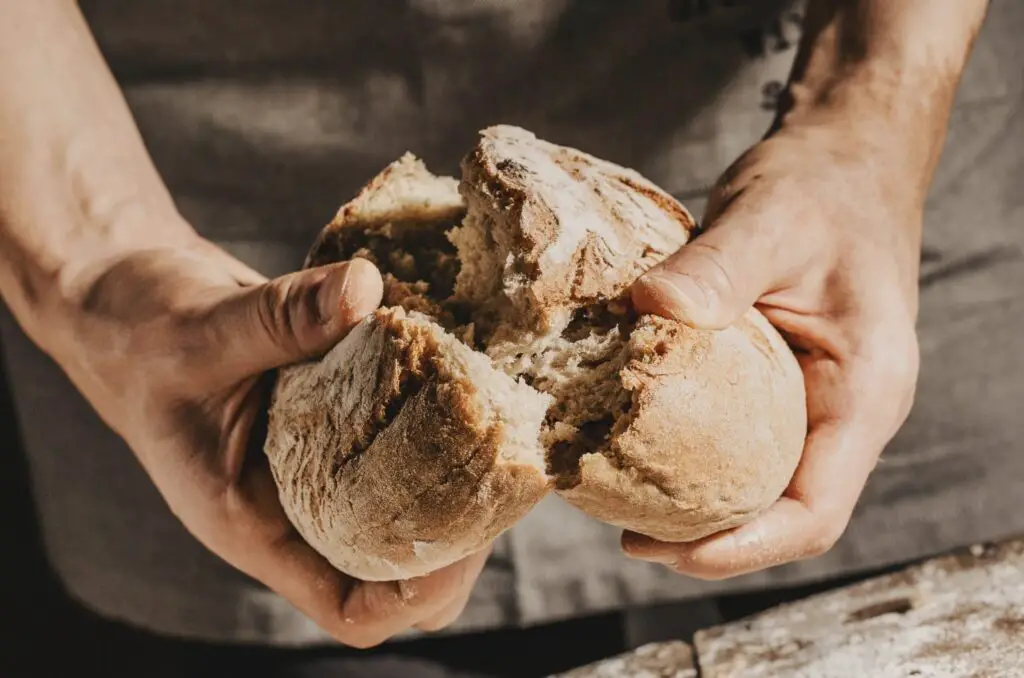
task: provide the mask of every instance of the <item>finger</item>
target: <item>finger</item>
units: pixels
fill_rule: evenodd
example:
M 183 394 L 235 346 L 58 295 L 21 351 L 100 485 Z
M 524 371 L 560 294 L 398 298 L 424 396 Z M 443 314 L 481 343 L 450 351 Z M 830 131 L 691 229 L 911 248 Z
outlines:
M 376 644 L 406 629 L 416 627 L 426 631 L 442 628 L 455 619 L 461 612 L 488 555 L 484 553 L 474 555 L 423 577 L 392 583 L 361 583 L 345 603 L 345 615 L 360 625 L 362 636 L 370 635 L 370 641 Z
M 632 300 L 639 311 L 672 318 L 699 329 L 723 329 L 739 319 L 760 297 L 777 290 L 792 281 L 804 262 L 810 259 L 814 243 L 810 240 L 795 242 L 783 228 L 793 217 L 777 208 L 753 214 L 742 200 L 736 200 L 699 236 L 640 278 L 633 287 Z
M 281 596 L 342 643 L 357 647 L 374 646 L 438 614 L 472 587 L 487 555 L 476 555 L 423 577 L 397 582 L 360 582 L 340 572 L 318 553 L 293 529 L 277 499 L 276 486 L 264 457 L 256 457 L 247 469 L 244 481 L 229 490 L 227 523 L 233 536 L 230 544 L 217 550 L 233 565 L 261 582 Z
M 436 632 L 445 629 L 453 623 L 460 617 L 468 602 L 472 590 L 466 591 L 442 609 L 436 614 L 431 616 L 416 624 L 415 629 L 426 632 Z
M 287 537 L 272 544 L 261 553 L 251 547 L 243 562 L 236 565 L 283 597 L 341 643 L 362 648 L 375 646 L 398 634 L 410 629 L 423 620 L 437 616 L 471 581 L 471 575 L 461 563 L 443 569 L 421 578 L 394 582 L 363 582 L 355 580 L 336 570 L 295 533 L 289 533 Z
M 197 359 L 229 382 L 321 354 L 342 339 L 351 328 L 380 304 L 384 285 L 378 271 L 368 260 L 356 260 L 290 274 L 259 285 L 248 287 L 221 300 L 188 329 L 203 336 Z
M 664 564 L 679 572 L 696 578 L 714 580 L 736 576 L 823 554 L 831 548 L 845 530 L 859 495 L 879 456 L 881 444 L 867 425 L 845 420 L 818 426 L 809 434 L 802 460 L 784 497 L 765 512 L 746 525 L 689 544 L 668 544 L 632 533 L 624 533 L 622 544 L 627 554 L 636 558 Z
M 747 525 L 689 544 L 665 544 L 634 534 L 623 535 L 623 547 L 630 555 L 666 564 L 682 573 L 699 578 L 717 579 L 739 575 L 825 553 L 845 531 L 861 492 L 882 451 L 906 418 L 916 381 L 918 357 L 912 325 L 899 315 L 875 320 L 859 318 L 859 335 L 851 353 L 842 358 L 828 358 L 809 353 L 798 356 L 808 385 L 808 419 L 810 427 L 801 460 L 782 499 Z
M 452 601 L 445 606 L 436 614 L 426 618 L 415 626 L 419 629 L 428 632 L 441 630 L 456 621 L 465 608 L 472 594 L 477 578 L 485 565 L 490 552 L 490 546 L 483 551 L 468 557 L 462 562 L 466 568 L 468 576 L 465 581 L 461 591 L 456 594 Z

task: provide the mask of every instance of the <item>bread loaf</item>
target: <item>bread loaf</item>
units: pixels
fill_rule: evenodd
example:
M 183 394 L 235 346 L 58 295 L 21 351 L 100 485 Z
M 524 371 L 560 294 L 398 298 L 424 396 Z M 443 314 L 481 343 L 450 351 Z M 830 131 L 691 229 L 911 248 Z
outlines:
M 317 239 L 307 259 L 307 267 L 363 256 L 378 265 L 385 279 L 384 305 L 323 358 L 280 371 L 271 407 L 266 449 L 286 513 L 306 540 L 340 569 L 363 580 L 398 579 L 426 574 L 479 549 L 523 517 L 550 489 L 598 520 L 664 540 L 689 541 L 742 524 L 772 504 L 784 490 L 799 460 L 806 430 L 803 382 L 796 360 L 780 336 L 755 309 L 727 330 L 702 332 L 659 317 L 636 315 L 629 301 L 629 286 L 645 271 L 688 242 L 696 225 L 684 206 L 637 173 L 509 126 L 484 129 L 475 148 L 462 160 L 462 181 L 433 175 L 410 154 L 390 165 L 339 212 Z

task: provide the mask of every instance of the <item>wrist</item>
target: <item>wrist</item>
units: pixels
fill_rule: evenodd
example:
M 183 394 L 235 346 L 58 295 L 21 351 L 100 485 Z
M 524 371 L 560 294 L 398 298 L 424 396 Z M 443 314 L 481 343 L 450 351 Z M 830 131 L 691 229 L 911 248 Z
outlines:
M 940 88 L 929 87 L 920 82 L 906 83 L 907 75 L 891 68 L 888 64 L 866 63 L 830 79 L 819 82 L 800 80 L 790 83 L 785 108 L 781 110 L 772 134 L 787 134 L 801 136 L 833 152 L 837 159 L 869 164 L 879 172 L 889 171 L 905 180 L 912 180 L 922 202 L 943 141 L 948 114 L 947 93 Z
M 147 196 L 94 197 L 105 205 L 103 210 L 92 212 L 80 196 L 57 198 L 53 192 L 38 192 L 51 198 L 40 202 L 38 209 L 0 212 L 0 294 L 22 329 L 44 352 L 53 355 L 57 343 L 68 334 L 78 310 L 88 303 L 87 294 L 90 283 L 115 261 L 134 251 L 164 246 L 179 246 L 193 241 L 199 236 L 174 210 Z M 63 225 L 58 229 L 48 228 L 54 222 Z
M 811 0 L 807 11 L 804 36 L 773 132 L 782 129 L 815 131 L 842 139 L 847 152 L 879 166 L 896 168 L 906 179 L 912 179 L 922 202 L 945 139 L 946 127 L 959 81 L 987 6 L 987 0 L 961 0 L 957 3 L 911 0 L 893 3 L 888 0 Z
M 170 239 L 186 237 L 190 230 L 178 216 L 170 197 L 150 159 L 127 106 L 74 2 L 0 2 L 0 249 L 0 296 L 27 333 L 42 346 L 56 330 L 80 272 L 133 247 L 158 246 Z

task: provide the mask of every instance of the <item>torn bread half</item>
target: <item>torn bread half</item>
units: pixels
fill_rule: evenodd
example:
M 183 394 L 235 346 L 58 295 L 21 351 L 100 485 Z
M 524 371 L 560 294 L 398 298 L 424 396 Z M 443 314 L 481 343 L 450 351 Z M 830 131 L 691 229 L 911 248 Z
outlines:
M 803 381 L 794 356 L 777 332 L 755 309 L 725 331 L 699 331 L 663 318 L 636 315 L 629 302 L 628 289 L 639 275 L 687 243 L 696 226 L 683 205 L 637 173 L 508 125 L 483 130 L 477 145 L 463 160 L 461 181 L 432 175 L 419 160 L 407 154 L 384 170 L 321 232 L 305 264 L 310 267 L 360 256 L 377 264 L 385 279 L 384 305 L 321 360 L 282 369 L 275 389 L 266 448 L 285 509 L 303 537 L 338 568 L 360 579 L 400 579 L 426 574 L 482 548 L 525 515 L 550 489 L 599 520 L 667 541 L 691 541 L 744 523 L 779 499 L 798 463 L 807 428 Z

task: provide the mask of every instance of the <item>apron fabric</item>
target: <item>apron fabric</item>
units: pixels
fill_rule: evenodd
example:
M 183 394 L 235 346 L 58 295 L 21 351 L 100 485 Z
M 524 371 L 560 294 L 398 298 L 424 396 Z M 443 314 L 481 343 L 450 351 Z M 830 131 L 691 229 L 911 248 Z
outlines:
M 615 2 L 608 0 L 302 0 L 81 0 L 81 5 L 132 109 L 147 145 L 181 211 L 203 234 L 269 277 L 298 268 L 316 233 L 368 178 L 408 149 L 436 172 L 457 175 L 458 161 L 482 127 L 499 122 L 521 125 L 554 142 L 571 145 L 641 171 L 700 214 L 708 187 L 735 157 L 760 138 L 770 122 L 799 40 L 800 7 L 781 0 Z M 843 539 L 823 557 L 724 582 L 698 582 L 620 555 L 618 530 L 596 522 L 551 496 L 514 528 L 502 536 L 462 618 L 450 632 L 537 623 L 629 607 L 641 640 L 645 607 L 724 593 L 814 581 L 1024 531 L 1018 497 L 1024 482 L 1024 210 L 1024 113 L 1022 105 L 1024 2 L 994 0 L 954 109 L 947 147 L 928 203 L 921 283 L 920 331 L 922 371 L 914 413 L 882 457 Z M 152 631 L 213 641 L 300 645 L 328 641 L 325 635 L 286 602 L 204 550 L 173 517 L 124 444 L 100 422 L 54 364 L 32 346 L 4 311 L 0 332 L 49 558 L 71 595 L 98 612 Z

